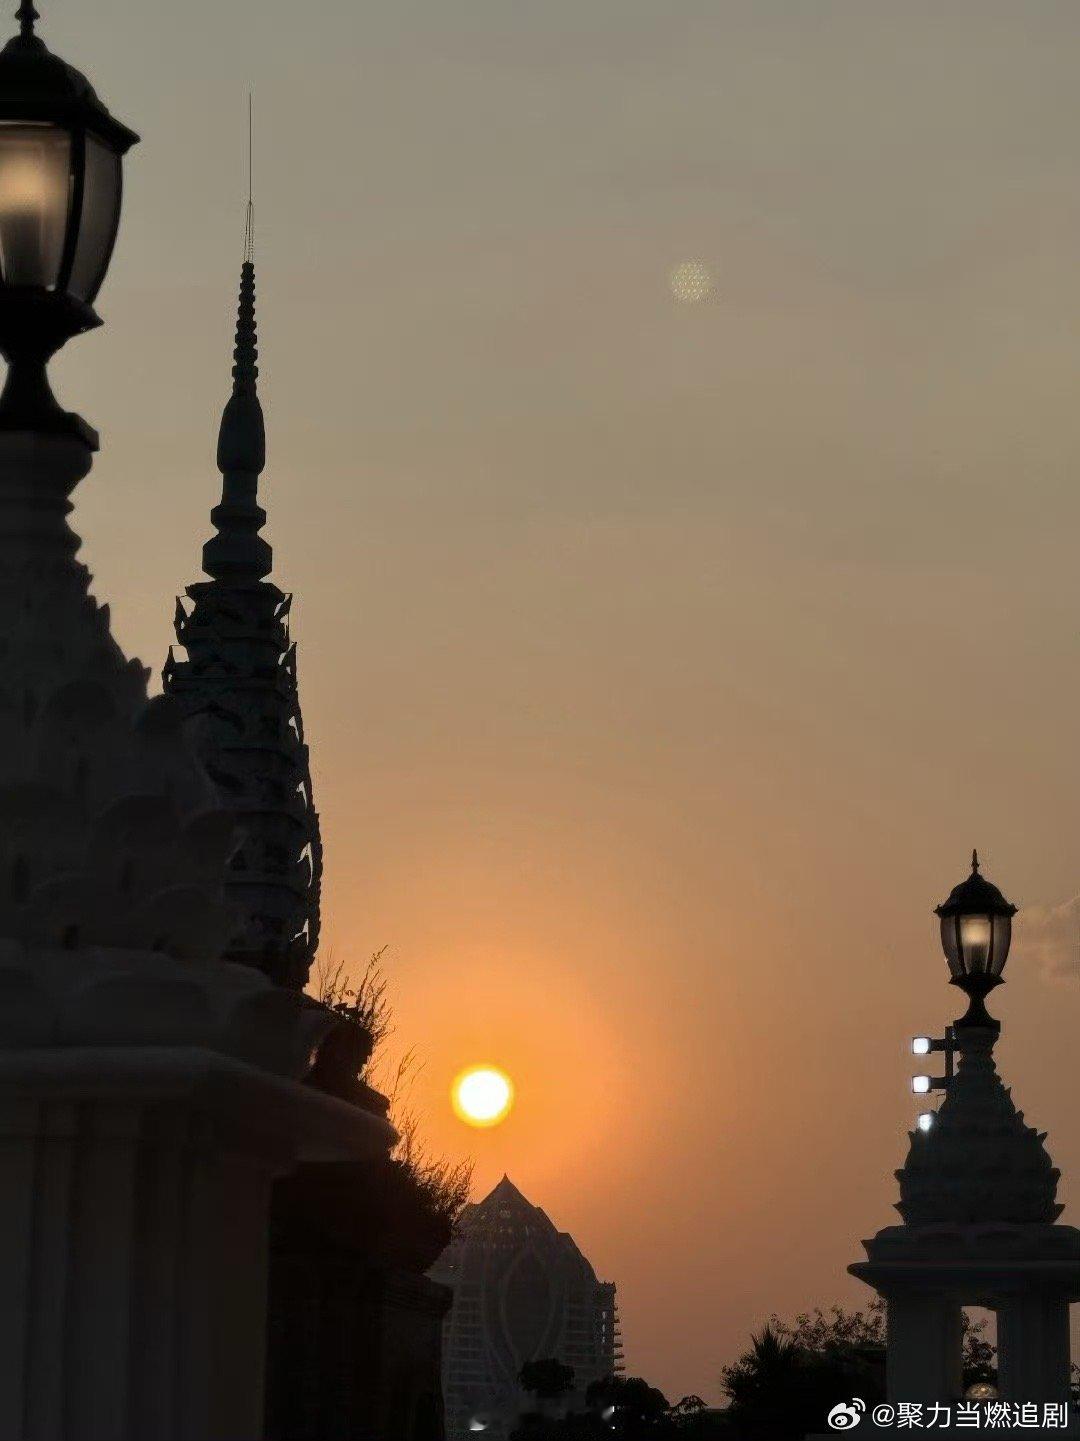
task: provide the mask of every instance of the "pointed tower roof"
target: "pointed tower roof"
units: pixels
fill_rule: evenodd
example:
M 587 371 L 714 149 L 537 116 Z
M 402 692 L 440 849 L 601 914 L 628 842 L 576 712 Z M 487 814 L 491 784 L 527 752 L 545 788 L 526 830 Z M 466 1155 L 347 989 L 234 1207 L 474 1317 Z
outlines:
M 505 1172 L 500 1180 L 481 1204 L 498 1201 L 506 1202 L 511 1201 L 521 1202 L 532 1207 L 518 1187 L 509 1178 Z
M 1064 1207 L 1055 1199 L 1059 1175 L 1044 1145 L 1045 1135 L 1026 1124 L 997 1072 L 992 1053 L 997 1033 L 990 1029 L 968 1028 L 958 1031 L 960 1066 L 928 1132 L 912 1131 L 908 1158 L 897 1174 L 902 1196 L 897 1208 L 908 1225 L 944 1221 L 964 1223 L 1009 1222 L 1053 1223 Z

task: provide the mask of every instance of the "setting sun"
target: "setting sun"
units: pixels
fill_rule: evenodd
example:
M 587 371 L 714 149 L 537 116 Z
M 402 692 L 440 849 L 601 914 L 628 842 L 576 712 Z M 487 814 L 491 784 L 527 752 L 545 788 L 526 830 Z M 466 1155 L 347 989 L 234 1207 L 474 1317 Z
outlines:
M 458 1074 L 451 1088 L 451 1098 L 454 1110 L 459 1118 L 472 1126 L 487 1127 L 496 1125 L 506 1117 L 514 1101 L 514 1089 L 510 1078 L 499 1068 L 489 1065 L 472 1065 Z

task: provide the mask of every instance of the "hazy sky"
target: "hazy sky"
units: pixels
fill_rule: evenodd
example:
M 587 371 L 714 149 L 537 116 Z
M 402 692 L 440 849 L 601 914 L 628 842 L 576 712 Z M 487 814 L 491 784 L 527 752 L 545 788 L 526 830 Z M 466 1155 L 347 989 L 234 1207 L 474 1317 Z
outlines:
M 768 1313 L 869 1296 L 844 1271 L 890 1212 L 913 1112 L 907 1037 L 958 1014 L 930 917 L 978 844 L 989 875 L 1026 909 L 1063 906 L 1077 893 L 1080 453 L 1079 9 L 1074 0 L 403 0 L 378 5 L 288 0 L 44 0 L 42 33 L 144 137 L 130 159 L 120 243 L 99 305 L 107 328 L 70 345 L 57 368 L 64 400 L 102 430 L 102 454 L 78 498 L 76 525 L 122 644 L 157 670 L 169 641 L 173 593 L 194 578 L 218 482 L 213 462 L 241 247 L 246 88 L 254 85 L 261 339 L 270 451 L 267 497 L 279 582 L 295 590 L 302 693 L 328 855 L 324 934 L 341 957 L 389 944 L 400 1037 L 428 1058 L 418 1092 L 436 1148 L 476 1155 L 478 1194 L 506 1171 L 618 1283 L 628 1366 L 669 1390 L 716 1396 L 718 1371 Z M 999 1002 L 1002 1069 L 1065 1173 L 1066 1200 L 1080 1183 L 1076 1082 L 1076 915 L 1070 910 L 1021 934 Z M 445 1101 L 452 1073 L 473 1059 L 502 1062 L 519 1084 L 517 1112 L 492 1133 L 465 1132 Z M 709 303 L 676 305 L 666 282 L 672 266 L 693 258 L 717 276 Z

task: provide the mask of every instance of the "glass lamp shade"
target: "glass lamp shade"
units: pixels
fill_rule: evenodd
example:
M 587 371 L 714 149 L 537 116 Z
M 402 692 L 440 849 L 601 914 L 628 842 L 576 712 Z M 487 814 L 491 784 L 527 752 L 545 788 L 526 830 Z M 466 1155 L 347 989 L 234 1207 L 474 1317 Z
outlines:
M 121 157 L 91 133 L 45 122 L 32 123 L 0 121 L 0 283 L 5 287 L 28 287 L 64 292 L 89 305 L 100 287 L 108 265 L 118 225 L 121 195 Z
M 953 982 L 962 985 L 969 980 L 983 991 L 999 982 L 1008 956 L 1011 943 L 1012 920 L 1017 908 L 1005 899 L 1000 890 L 979 873 L 977 855 L 973 854 L 971 876 L 954 888 L 946 901 L 935 909 L 940 921 L 941 941 Z
M 82 202 L 67 288 L 78 298 L 91 303 L 97 295 L 108 267 L 119 224 L 122 187 L 120 156 L 92 135 L 85 135 L 85 146 Z
M 27 431 L 73 435 L 93 447 L 97 438 L 79 417 L 63 411 L 50 389 L 47 363 L 68 340 L 102 323 L 92 307 L 107 270 L 118 226 L 121 197 L 121 159 L 139 137 L 110 114 L 85 76 L 50 51 L 33 29 L 37 15 L 31 0 L 22 0 L 18 11 L 19 29 L 0 49 L 0 352 L 8 367 L 0 401 L 0 432 Z
M 1011 914 L 959 914 L 941 917 L 941 940 L 951 974 L 956 979 L 968 976 L 985 976 L 1000 977 L 1009 953 L 1011 942 Z
M 71 134 L 50 125 L 0 124 L 0 275 L 5 285 L 55 287 L 63 255 L 69 208 Z

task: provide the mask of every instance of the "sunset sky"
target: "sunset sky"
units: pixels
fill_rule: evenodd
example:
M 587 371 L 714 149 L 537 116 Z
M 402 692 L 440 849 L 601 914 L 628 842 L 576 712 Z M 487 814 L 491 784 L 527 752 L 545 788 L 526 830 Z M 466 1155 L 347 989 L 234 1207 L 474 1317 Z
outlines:
M 870 1297 L 844 1270 L 890 1212 L 913 1114 L 908 1037 L 959 1015 L 930 916 L 979 846 L 988 876 L 1024 909 L 1004 989 L 1001 1069 L 1064 1172 L 1063 1199 L 1080 1194 L 1077 1064 L 1080 415 L 1079 7 L 1061 0 L 412 0 L 304 5 L 294 0 L 38 0 L 46 42 L 90 74 L 107 104 L 144 137 L 129 159 L 120 242 L 98 306 L 106 328 L 69 345 L 55 368 L 61 399 L 102 431 L 102 453 L 77 496 L 76 529 L 121 644 L 158 672 L 170 638 L 174 594 L 195 578 L 218 485 L 213 446 L 226 387 L 243 223 L 246 89 L 254 87 L 260 335 L 270 457 L 265 494 L 279 583 L 293 590 L 302 695 L 327 852 L 324 938 L 357 965 L 385 944 L 401 1045 L 427 1061 L 415 1093 L 433 1149 L 475 1156 L 477 1196 L 506 1171 L 618 1286 L 628 1367 L 669 1391 L 718 1398 L 718 1372 L 769 1314 Z M 472 1132 L 450 1110 L 450 1080 L 473 1060 L 504 1066 L 518 1094 L 505 1124 Z M 708 267 L 716 290 L 699 304 L 674 299 L 668 275 L 688 260 Z

